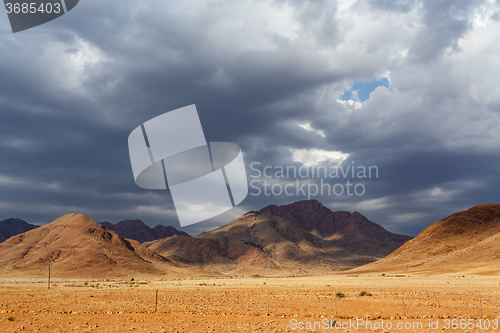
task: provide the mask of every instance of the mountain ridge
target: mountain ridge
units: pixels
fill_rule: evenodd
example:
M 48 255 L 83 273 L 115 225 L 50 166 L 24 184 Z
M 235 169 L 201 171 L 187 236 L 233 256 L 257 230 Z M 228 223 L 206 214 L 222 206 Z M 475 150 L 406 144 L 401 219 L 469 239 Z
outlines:
M 116 232 L 121 236 L 129 239 L 133 239 L 142 243 L 172 236 L 177 235 L 189 236 L 186 232 L 180 231 L 175 228 L 171 226 L 166 226 L 158 225 L 153 228 L 151 228 L 142 221 L 138 219 L 133 220 L 124 220 L 119 222 L 115 224 L 108 222 L 101 222 L 101 224 L 107 228 Z
M 4 241 L 13 236 L 38 228 L 38 226 L 29 223 L 25 221 L 18 218 L 11 218 L 0 221 L 0 243 L 4 242 Z

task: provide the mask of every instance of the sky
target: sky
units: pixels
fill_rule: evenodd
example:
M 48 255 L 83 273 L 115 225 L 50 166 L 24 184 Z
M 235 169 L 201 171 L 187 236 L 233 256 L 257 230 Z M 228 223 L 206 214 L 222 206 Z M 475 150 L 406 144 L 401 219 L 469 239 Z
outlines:
M 334 1 L 274 0 L 248 1 L 82 0 L 70 13 L 36 28 L 12 34 L 6 12 L 0 12 L 0 219 L 17 217 L 40 226 L 68 213 L 83 213 L 96 220 L 115 223 L 125 219 L 140 219 L 152 227 L 158 224 L 180 227 L 169 191 L 141 189 L 134 182 L 127 145 L 128 134 L 140 124 L 163 113 L 195 103 L 207 141 L 233 142 L 241 147 L 249 182 L 253 181 L 249 196 L 239 205 L 221 216 L 182 229 L 193 235 L 212 229 L 248 212 L 273 204 L 285 204 L 310 198 L 318 200 L 333 210 L 357 211 L 391 231 L 414 236 L 435 221 L 478 204 L 500 202 L 500 1 L 444 0 L 344 0 Z M 289 184 L 321 184 L 321 178 L 275 178 L 279 166 L 310 169 L 321 166 L 331 169 L 376 166 L 379 177 L 363 178 L 354 177 L 324 178 L 326 184 L 363 184 L 363 195 L 331 194 L 255 195 L 267 179 L 278 190 Z M 257 174 L 267 165 L 272 177 Z

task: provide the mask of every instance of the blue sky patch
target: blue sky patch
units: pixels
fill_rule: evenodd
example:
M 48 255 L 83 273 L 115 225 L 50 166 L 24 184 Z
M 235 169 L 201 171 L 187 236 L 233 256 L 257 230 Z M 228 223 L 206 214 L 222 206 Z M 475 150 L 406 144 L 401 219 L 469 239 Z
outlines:
M 376 80 L 368 82 L 355 81 L 351 89 L 344 92 L 340 97 L 340 99 L 345 101 L 353 99 L 353 92 L 357 92 L 359 100 L 363 102 L 369 99 L 370 93 L 374 91 L 378 86 L 383 86 L 388 88 L 389 84 L 388 78 L 381 78 Z

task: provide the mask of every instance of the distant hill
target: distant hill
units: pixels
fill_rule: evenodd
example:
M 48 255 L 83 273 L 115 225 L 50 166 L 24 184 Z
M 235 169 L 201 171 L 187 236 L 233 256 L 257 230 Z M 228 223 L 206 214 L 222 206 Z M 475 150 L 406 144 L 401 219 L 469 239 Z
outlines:
M 145 224 L 140 220 L 125 220 L 115 224 L 108 222 L 102 222 L 101 224 L 107 228 L 114 231 L 124 238 L 133 239 L 142 243 L 168 237 L 175 235 L 190 236 L 186 233 L 178 230 L 171 226 L 166 227 L 161 225 L 151 228 Z
M 165 274 L 176 276 L 195 273 L 183 267 L 179 264 L 163 257 L 134 240 L 125 239 L 83 214 L 69 214 L 61 217 L 49 224 L 10 238 L 6 241 L 0 244 L 0 278 L 11 277 L 46 277 L 49 262 L 54 277 L 103 278 L 119 277 L 160 276 Z
M 326 272 L 345 270 L 372 262 L 389 254 L 412 237 L 391 233 L 358 213 L 340 212 L 333 212 L 314 199 L 281 206 L 268 206 L 257 212 L 250 212 L 218 229 L 189 238 L 177 236 L 145 243 L 151 249 L 166 257 L 220 272 L 243 273 L 277 273 L 282 271 L 299 273 Z
M 378 273 L 397 272 L 434 274 L 451 273 L 500 274 L 500 204 L 483 204 L 471 208 L 466 211 L 456 213 L 436 222 L 422 231 L 419 235 L 382 260 L 353 270 L 360 273 Z
M 16 218 L 11 218 L 0 221 L 0 243 L 3 242 L 9 238 L 16 235 L 21 234 L 30 230 L 37 228 L 38 226 L 28 223 L 20 219 Z

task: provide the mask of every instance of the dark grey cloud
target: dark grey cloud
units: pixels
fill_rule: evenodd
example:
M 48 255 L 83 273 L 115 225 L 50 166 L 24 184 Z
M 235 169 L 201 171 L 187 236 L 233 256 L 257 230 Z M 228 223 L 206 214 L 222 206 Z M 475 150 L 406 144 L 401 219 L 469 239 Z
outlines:
M 315 197 L 333 209 L 357 210 L 391 230 L 413 235 L 439 218 L 480 203 L 494 202 L 498 197 L 500 106 L 497 58 L 498 4 L 486 1 L 254 1 L 209 3 L 195 0 L 179 2 L 84 1 L 70 13 L 37 29 L 51 33 L 0 35 L 0 218 L 19 217 L 31 222 L 46 223 L 65 213 L 82 212 L 102 222 L 138 218 L 151 225 L 161 224 L 179 226 L 169 192 L 139 189 L 134 183 L 127 148 L 127 136 L 138 124 L 170 110 L 196 103 L 207 140 L 236 142 L 243 150 L 249 175 L 252 161 L 271 166 L 302 165 L 294 154 L 332 153 L 349 155 L 342 165 L 377 165 L 380 178 L 363 180 L 367 190 L 365 196 L 331 196 Z M 194 234 L 217 226 L 249 210 L 306 199 L 302 196 L 248 196 L 240 206 L 220 217 L 185 228 Z M 338 100 L 356 81 L 371 81 L 388 77 L 389 87 L 378 87 L 366 102 Z M 6 27 L 6 18 L 0 17 L 0 27 Z M 337 163 L 327 159 L 320 163 L 331 165 Z M 329 179 L 331 185 L 346 180 Z M 287 180 L 273 180 L 284 185 Z

